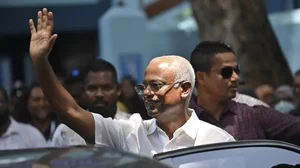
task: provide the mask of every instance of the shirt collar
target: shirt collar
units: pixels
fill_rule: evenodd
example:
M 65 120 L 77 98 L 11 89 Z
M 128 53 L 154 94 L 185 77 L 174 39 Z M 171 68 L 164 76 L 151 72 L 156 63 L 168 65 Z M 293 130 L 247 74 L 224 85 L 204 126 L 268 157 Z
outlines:
M 11 122 L 7 130 L 3 135 L 5 136 L 6 135 L 7 136 L 15 133 L 19 133 L 20 129 L 19 131 L 19 126 L 17 122 L 11 117 L 10 116 L 10 120 Z
M 158 127 L 156 123 L 156 119 L 151 119 L 150 122 L 150 126 L 148 130 L 147 135 L 149 135 L 155 132 L 155 131 Z
M 189 109 L 190 112 L 191 110 L 191 116 L 190 118 L 181 128 L 185 133 L 193 139 L 195 139 L 197 135 L 198 131 L 199 120 L 194 110 L 193 109 Z
M 197 135 L 198 129 L 197 125 L 198 125 L 199 120 L 194 110 L 192 109 L 188 109 L 191 113 L 191 117 L 189 119 L 183 126 L 179 128 L 175 131 L 174 135 L 175 137 L 177 132 L 180 133 L 179 129 L 180 130 L 183 130 L 185 133 L 193 139 L 195 139 Z M 157 130 L 159 130 L 161 129 L 157 126 L 156 119 L 152 119 L 151 123 L 150 121 L 150 126 L 148 130 L 147 135 L 149 135 L 153 133 Z
M 197 104 L 195 100 L 193 99 L 191 99 L 190 103 L 190 107 L 193 108 L 198 116 L 202 113 L 207 113 L 207 112 L 204 108 Z M 225 108 L 224 113 L 229 112 L 235 114 L 237 114 L 235 108 L 235 104 L 237 104 L 233 101 L 231 99 L 228 103 L 228 106 Z

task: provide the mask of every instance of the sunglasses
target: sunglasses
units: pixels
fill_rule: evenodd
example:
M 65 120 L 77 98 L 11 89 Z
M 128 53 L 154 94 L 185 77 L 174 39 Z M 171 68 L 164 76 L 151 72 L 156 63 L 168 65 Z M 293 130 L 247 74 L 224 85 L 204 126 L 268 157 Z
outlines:
M 239 75 L 240 71 L 239 65 L 237 65 L 233 67 L 225 67 L 221 69 L 220 73 L 223 79 L 227 79 L 231 78 L 231 77 L 234 71 L 237 75 L 238 73 Z

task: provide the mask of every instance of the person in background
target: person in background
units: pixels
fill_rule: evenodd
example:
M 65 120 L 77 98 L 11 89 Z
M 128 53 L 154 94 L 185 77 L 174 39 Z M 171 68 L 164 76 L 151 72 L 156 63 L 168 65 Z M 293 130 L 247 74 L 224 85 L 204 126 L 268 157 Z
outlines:
M 240 70 L 236 57 L 231 47 L 224 43 L 216 41 L 203 41 L 195 47 L 191 54 L 190 62 L 195 70 L 196 76 L 198 96 L 196 102 L 193 106 L 200 120 L 202 120 L 217 126 L 225 130 L 233 136 L 237 140 L 264 139 L 270 139 L 284 141 L 298 145 L 300 145 L 300 118 L 285 114 L 283 114 L 271 108 L 260 105 L 256 105 L 252 107 L 242 103 L 235 102 L 231 99 L 236 98 L 240 78 L 239 76 Z
M 249 88 L 239 88 L 237 94 L 236 92 L 236 97 L 231 100 L 241 103 L 247 104 L 249 106 L 262 105 L 266 107 L 270 107 L 269 105 L 262 101 L 258 99 L 257 98 L 257 97 L 254 90 Z
M 64 86 L 66 89 L 80 106 L 83 108 L 87 108 L 85 106 L 85 100 L 83 99 L 84 89 L 83 84 L 84 86 L 84 76 L 82 71 L 80 71 L 80 75 L 75 76 L 73 75 L 72 75 L 68 77 L 64 80 Z
M 130 113 L 127 107 L 124 103 L 119 100 L 117 102 L 117 108 L 124 112 L 129 113 Z
M 300 69 L 297 71 L 296 72 L 294 77 L 293 92 L 294 100 L 295 108 L 291 113 L 292 115 L 299 116 L 300 118 Z
M 260 105 L 267 107 L 271 107 L 269 105 L 264 102 L 260 100 L 255 98 L 248 95 L 237 92 L 236 97 L 232 99 L 232 100 L 236 102 L 245 104 L 249 106 L 253 106 Z
M 288 114 L 294 111 L 295 110 L 295 106 L 293 102 L 293 90 L 291 86 L 287 85 L 282 85 L 276 89 L 274 93 L 275 100 L 274 109 L 282 113 Z
M 77 104 L 82 108 L 92 112 L 100 114 L 105 117 L 110 117 L 114 119 L 121 120 L 127 120 L 130 118 L 131 114 L 123 111 L 118 108 L 117 104 L 121 91 L 120 86 L 117 80 L 117 73 L 115 67 L 110 63 L 102 59 L 96 59 L 93 63 L 84 73 L 83 83 L 82 90 L 82 95 L 73 93 L 72 97 L 76 100 Z M 53 136 L 52 145 L 56 147 L 61 147 L 75 145 L 84 145 L 88 143 L 79 135 L 71 129 L 64 124 L 60 124 L 55 132 Z M 76 88 L 79 89 L 79 86 Z
M 6 91 L 1 87 L 0 88 L 0 150 L 7 150 L 18 149 L 31 148 L 46 147 L 47 145 L 45 140 L 41 133 L 34 127 L 28 124 L 26 124 L 20 123 L 16 121 L 11 117 L 10 116 L 8 106 L 8 96 Z
M 14 82 L 13 89 L 11 90 L 9 102 L 9 111 L 11 112 L 11 116 L 14 117 L 18 114 L 14 113 L 16 112 L 16 107 L 24 97 L 25 93 L 26 93 L 26 89 L 27 89 L 20 80 L 18 80 Z
M 268 105 L 262 101 L 257 99 L 255 93 L 250 89 L 242 89 L 241 91 L 240 89 L 238 93 L 237 91 L 235 98 L 231 99 L 234 101 L 240 103 L 247 104 L 249 106 L 262 105 L 266 107 L 269 107 L 269 105 Z M 196 106 L 197 98 L 197 93 L 194 92 L 197 92 L 197 89 L 194 89 L 193 97 L 192 98 L 190 103 L 191 105 L 189 106 L 193 107 Z
M 293 88 L 291 86 L 287 85 L 283 85 L 279 86 L 275 91 L 274 94 L 275 100 L 276 102 L 285 101 L 292 103 L 293 103 Z
M 274 105 L 274 107 L 273 108 L 278 111 L 285 114 L 289 114 L 293 112 L 295 110 L 295 106 L 292 102 L 283 100 L 282 100 L 278 102 Z
M 48 144 L 51 144 L 51 142 L 53 134 L 59 123 L 54 113 L 53 114 L 53 109 L 50 105 L 45 96 L 39 84 L 37 83 L 33 83 L 29 88 L 25 94 L 24 99 L 24 100 L 20 102 L 18 109 L 17 107 L 18 112 L 18 116 L 16 119 L 17 121 L 30 124 L 35 127 L 41 132 Z
M 295 73 L 294 79 L 293 92 L 294 98 L 294 102 L 298 107 L 300 104 L 300 69 Z
M 143 119 L 151 119 L 149 115 L 148 115 L 143 101 L 141 97 L 139 96 L 138 95 L 135 90 L 136 81 L 130 76 L 125 76 L 121 81 L 121 94 L 120 101 L 123 102 L 128 109 L 132 114 L 135 113 L 139 113 Z
M 257 99 L 257 96 L 254 90 L 255 89 L 253 89 L 246 87 L 240 87 L 242 88 L 238 88 L 238 93 L 246 95 L 254 98 Z
M 255 92 L 259 100 L 260 100 L 266 103 L 267 104 L 271 107 L 273 107 L 274 103 L 275 103 L 274 92 L 275 91 L 273 87 L 267 84 L 263 84 L 263 85 L 258 86 L 255 88 Z

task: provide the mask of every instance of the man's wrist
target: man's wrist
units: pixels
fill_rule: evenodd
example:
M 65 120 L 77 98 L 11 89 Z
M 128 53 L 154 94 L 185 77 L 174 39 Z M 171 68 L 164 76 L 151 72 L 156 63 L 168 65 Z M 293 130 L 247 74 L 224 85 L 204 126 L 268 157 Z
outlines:
M 43 56 L 39 57 L 34 57 L 32 58 L 33 64 L 37 65 L 38 64 L 43 64 L 48 62 L 48 57 L 46 56 Z

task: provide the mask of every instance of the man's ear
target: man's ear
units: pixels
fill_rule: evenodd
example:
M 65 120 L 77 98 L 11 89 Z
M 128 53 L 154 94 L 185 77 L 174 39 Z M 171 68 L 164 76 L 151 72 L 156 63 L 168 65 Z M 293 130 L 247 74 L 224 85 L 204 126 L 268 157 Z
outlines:
M 206 74 L 207 73 L 198 71 L 194 74 L 196 75 L 196 80 L 198 84 L 204 84 L 205 82 L 204 83 L 205 79 L 204 81 Z
M 187 97 L 192 91 L 192 84 L 191 83 L 187 81 L 187 82 L 182 83 L 181 86 L 182 91 L 181 96 L 183 97 Z

